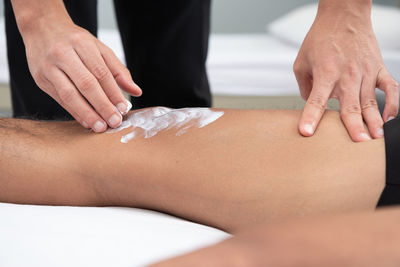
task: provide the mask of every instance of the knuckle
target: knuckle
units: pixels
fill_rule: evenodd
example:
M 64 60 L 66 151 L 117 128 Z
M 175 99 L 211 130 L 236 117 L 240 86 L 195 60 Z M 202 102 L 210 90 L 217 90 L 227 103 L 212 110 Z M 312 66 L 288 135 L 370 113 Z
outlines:
M 373 75 L 374 69 L 375 69 L 372 64 L 366 64 L 364 68 L 364 70 L 365 74 L 369 76 L 369 75 Z M 376 72 L 375 74 L 377 74 Z
M 102 42 L 100 40 L 96 39 L 96 42 L 99 47 L 99 48 L 102 52 L 111 56 L 115 56 L 116 58 L 116 56 L 113 50 L 106 45 Z
M 321 111 L 324 111 L 326 108 L 326 101 L 324 97 L 322 95 L 318 94 L 314 96 L 309 98 L 308 103 L 314 107 Z
M 52 59 L 57 59 L 57 60 L 64 57 L 66 50 L 64 46 L 59 44 L 57 44 L 55 45 L 49 49 L 48 54 L 48 56 Z
M 357 114 L 361 114 L 361 107 L 359 105 L 355 104 L 353 104 L 345 106 L 342 110 L 343 115 L 350 115 Z
M 394 80 L 392 80 L 388 82 L 387 86 L 390 90 L 397 91 L 399 90 L 399 84 Z
M 79 45 L 83 43 L 87 36 L 86 35 L 84 31 L 79 31 L 75 32 L 71 34 L 70 35 L 70 39 L 74 44 L 78 44 Z
M 58 91 L 58 95 L 62 105 L 65 105 L 69 103 L 73 100 L 73 96 L 74 94 L 73 90 L 72 90 L 68 88 L 62 88 Z
M 86 75 L 82 75 L 79 79 L 79 89 L 83 92 L 88 92 L 94 88 L 95 83 L 95 79 L 91 76 L 87 74 Z
M 331 80 L 336 79 L 338 75 L 338 71 L 336 67 L 330 64 L 329 64 L 322 66 L 320 73 L 319 71 L 319 75 L 322 77 L 325 77 L 326 79 Z
M 44 73 L 43 72 L 39 70 L 36 70 L 31 73 L 33 78 L 39 87 L 41 86 L 39 85 L 42 85 L 46 83 L 47 79 Z
M 109 77 L 109 72 L 107 68 L 103 66 L 99 65 L 98 65 L 94 67 L 92 71 L 93 75 L 100 81 L 102 81 Z
M 350 65 L 349 67 L 348 65 L 347 71 L 347 75 L 351 78 L 355 78 L 359 76 L 360 74 L 360 70 L 358 66 L 354 65 Z
M 361 111 L 365 111 L 371 109 L 376 109 L 378 108 L 378 104 L 376 100 L 376 99 L 371 98 L 366 100 L 365 100 L 362 105 L 361 109 L 363 110 Z

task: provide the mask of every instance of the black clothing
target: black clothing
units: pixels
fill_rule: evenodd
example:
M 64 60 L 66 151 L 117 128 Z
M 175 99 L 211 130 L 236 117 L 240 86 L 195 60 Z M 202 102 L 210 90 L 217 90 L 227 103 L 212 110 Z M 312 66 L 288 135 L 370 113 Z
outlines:
M 382 194 L 378 203 L 378 207 L 385 206 L 396 205 L 400 205 L 400 139 L 400 117 L 399 117 L 388 122 L 384 125 L 385 136 L 386 164 L 386 186 Z

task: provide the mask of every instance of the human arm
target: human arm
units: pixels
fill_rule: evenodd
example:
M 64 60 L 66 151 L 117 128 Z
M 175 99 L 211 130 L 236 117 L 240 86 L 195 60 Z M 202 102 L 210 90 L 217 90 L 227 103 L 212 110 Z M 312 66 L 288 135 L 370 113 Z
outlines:
M 307 101 L 303 114 L 299 122 L 299 132 L 305 136 L 312 136 L 325 110 L 328 98 L 338 98 L 341 108 L 341 117 L 353 141 L 364 141 L 370 138 L 378 138 L 383 136 L 382 125 L 390 119 L 397 116 L 399 103 L 398 84 L 388 72 L 384 65 L 377 41 L 374 34 L 370 17 L 372 0 L 320 0 L 318 13 L 313 24 L 302 45 L 294 65 L 294 69 L 302 97 Z M 375 91 L 376 87 L 384 91 L 386 95 L 386 104 L 382 117 L 379 112 L 376 100 Z M 368 132 L 363 126 L 363 119 L 368 127 Z
M 91 128 L 97 132 L 106 131 L 107 124 L 111 127 L 117 127 L 122 121 L 121 113 L 125 114 L 129 106 L 119 88 L 135 96 L 139 96 L 141 92 L 140 88 L 134 83 L 128 70 L 118 59 L 111 50 L 86 30 L 74 24 L 67 11 L 62 0 L 43 0 L 35 1 L 11 0 L 18 27 L 25 45 L 28 64 L 31 73 L 38 86 L 53 98 L 70 113 L 80 123 L 87 128 Z
M 13 155 L 6 149 L 0 150 L 2 163 L 0 170 L 6 170 L 9 175 L 0 177 L 0 201 L 26 204 L 124 206 L 152 209 L 223 229 L 233 233 L 262 223 L 278 221 L 289 218 L 364 210 L 374 210 L 385 183 L 385 152 L 383 139 L 354 144 L 349 138 L 337 112 L 327 112 L 314 138 L 310 139 L 297 135 L 296 123 L 301 111 L 239 110 L 222 110 L 226 113 L 215 122 L 201 129 L 191 128 L 184 134 L 177 137 L 175 129 L 163 131 L 151 138 L 136 138 L 125 144 L 119 140 L 133 129 L 128 129 L 112 134 L 94 134 L 82 129 L 72 122 L 36 122 L 9 119 L 5 121 L 26 130 L 8 133 L 0 129 L 0 144 L 13 150 Z M 22 134 L 29 132 L 28 136 Z
M 313 267 L 325 266 L 330 267 L 338 266 L 349 267 L 354 267 L 358 266 L 371 267 L 379 266 L 386 267 L 398 266 L 400 259 L 400 231 L 399 227 L 400 215 L 400 208 L 393 208 L 384 211 L 352 214 L 288 221 L 284 223 L 261 226 L 255 229 L 245 231 L 230 239 L 213 246 L 182 256 L 153 265 L 151 267 L 186 266 L 246 266 L 251 267 L 255 266 L 298 267 L 304 266 Z

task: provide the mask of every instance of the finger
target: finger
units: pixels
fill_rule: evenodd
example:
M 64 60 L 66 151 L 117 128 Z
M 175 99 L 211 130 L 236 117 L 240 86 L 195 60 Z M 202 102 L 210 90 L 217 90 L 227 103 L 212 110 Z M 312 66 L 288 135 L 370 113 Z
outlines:
M 76 46 L 75 50 L 82 61 L 87 68 L 94 76 L 98 81 L 103 90 L 113 105 L 116 106 L 119 111 L 123 116 L 130 110 L 127 110 L 129 106 L 125 98 L 122 93 L 109 69 L 105 63 L 96 45 L 87 41 Z
M 121 89 L 134 96 L 139 96 L 142 94 L 142 90 L 140 88 L 133 80 L 129 70 L 124 66 L 111 49 L 102 43 L 103 42 L 98 41 L 97 44 L 104 60 L 106 64 L 110 70 L 117 83 L 121 88 Z
M 97 113 L 87 102 L 82 96 L 68 77 L 59 69 L 54 70 L 49 72 L 49 79 L 54 88 L 54 92 L 52 96 L 55 100 L 75 118 L 80 124 L 86 128 L 92 128 L 96 132 L 103 132 L 107 129 L 107 125 Z
M 361 111 L 360 100 L 360 95 L 359 90 L 353 90 L 355 89 L 349 86 L 347 90 L 343 90 L 344 94 L 339 98 L 341 109 L 340 111 L 342 120 L 349 134 L 351 139 L 355 142 L 365 141 L 371 139 L 366 131 L 364 127 Z
M 51 82 L 46 79 L 48 84 L 46 88 L 40 88 L 44 91 L 66 110 L 77 122 L 81 124 L 84 128 L 88 129 L 91 127 L 85 122 L 87 121 L 83 120 L 75 111 L 72 110 L 70 112 L 64 104 L 63 106 L 63 102 L 59 96 L 56 90 L 56 88 Z
M 385 92 L 385 96 L 386 100 L 385 106 L 383 114 L 383 118 L 384 122 L 386 122 L 398 116 L 399 106 L 399 85 L 384 67 L 378 74 L 376 86 L 380 89 Z
M 83 96 L 94 108 L 99 115 L 106 121 L 109 126 L 114 128 L 119 126 L 122 121 L 122 117 L 120 113 L 114 105 L 110 101 L 95 77 L 93 76 L 82 62 L 78 55 L 74 52 L 59 63 L 61 70 L 71 79 L 75 86 Z
M 375 91 L 375 87 L 376 81 L 369 77 L 365 77 L 362 83 L 361 90 L 361 104 L 362 116 L 368 127 L 370 135 L 374 138 L 379 138 L 383 137 L 384 133 L 383 128 L 383 122 L 378 106 L 376 99 Z
M 299 125 L 299 131 L 302 135 L 307 137 L 313 135 L 325 111 L 328 99 L 330 94 L 333 89 L 333 85 L 321 80 L 315 79 L 311 93 L 307 101 L 300 120 Z

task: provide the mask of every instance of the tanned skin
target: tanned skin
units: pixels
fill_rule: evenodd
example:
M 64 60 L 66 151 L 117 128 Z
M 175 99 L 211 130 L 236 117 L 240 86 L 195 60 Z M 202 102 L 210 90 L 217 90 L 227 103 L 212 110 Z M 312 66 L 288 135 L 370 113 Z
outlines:
M 51 205 L 102 206 L 124 206 L 157 210 L 235 233 L 253 226 L 295 218 L 362 211 L 373 211 L 385 184 L 385 151 L 383 138 L 360 143 L 352 142 L 336 111 L 327 112 L 314 136 L 310 138 L 300 136 L 297 131 L 297 123 L 302 111 L 246 110 L 224 110 L 225 115 L 213 123 L 201 129 L 191 128 L 185 135 L 177 136 L 175 130 L 164 131 L 149 139 L 137 138 L 126 144 L 120 142 L 121 137 L 131 129 L 112 134 L 96 134 L 83 128 L 77 122 L 42 122 L 25 120 L 1 119 L 0 126 L 0 201 L 13 203 Z

